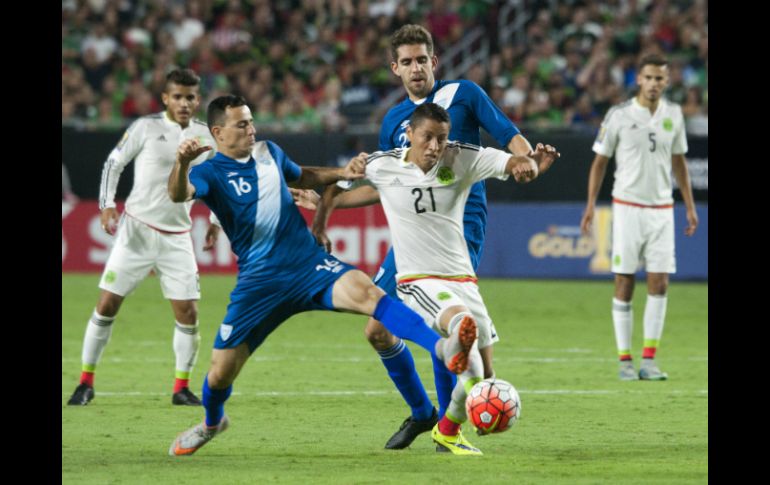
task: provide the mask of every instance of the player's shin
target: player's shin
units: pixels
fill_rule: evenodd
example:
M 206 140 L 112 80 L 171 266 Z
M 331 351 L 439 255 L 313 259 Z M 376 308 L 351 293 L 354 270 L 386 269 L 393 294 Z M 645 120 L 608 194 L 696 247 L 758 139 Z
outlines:
M 201 337 L 198 331 L 198 324 L 192 325 L 186 325 L 176 321 L 173 340 L 173 346 L 176 358 L 176 368 L 174 389 L 174 393 L 178 392 L 185 388 L 189 387 L 190 374 L 197 359 L 199 350 Z
M 389 376 L 411 409 L 412 417 L 417 420 L 425 420 L 431 417 L 433 410 L 433 406 L 424 388 L 416 371 L 414 361 L 411 353 L 404 341 L 399 339 L 398 343 L 389 349 L 378 351 L 382 362 L 388 372 Z M 442 362 L 442 367 L 446 369 Z
M 219 424 L 224 414 L 224 404 L 229 397 L 232 391 L 232 384 L 224 389 L 213 389 L 208 386 L 208 374 L 204 379 L 202 390 L 202 403 L 204 407 L 206 416 L 205 421 L 206 426 L 213 427 Z

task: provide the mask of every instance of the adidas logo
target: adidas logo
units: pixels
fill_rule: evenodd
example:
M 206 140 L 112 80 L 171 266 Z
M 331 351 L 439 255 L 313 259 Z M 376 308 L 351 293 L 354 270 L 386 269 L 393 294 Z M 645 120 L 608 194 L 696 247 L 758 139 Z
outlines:
M 389 184 L 392 186 L 402 186 L 402 184 L 398 178 L 397 177 L 393 179 L 393 181 Z
M 163 142 L 167 141 L 164 135 L 162 133 L 158 138 L 157 140 L 159 141 L 163 141 Z
M 238 175 L 238 172 L 229 172 L 228 174 L 227 172 L 227 177 L 232 177 Z
M 634 123 L 631 127 L 631 129 L 636 129 L 638 128 L 636 124 Z

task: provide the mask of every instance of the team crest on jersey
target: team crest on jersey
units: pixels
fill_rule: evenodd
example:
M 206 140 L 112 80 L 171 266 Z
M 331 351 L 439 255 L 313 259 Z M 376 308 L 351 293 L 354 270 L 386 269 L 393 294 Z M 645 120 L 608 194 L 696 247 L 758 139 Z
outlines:
M 673 129 L 673 120 L 670 118 L 665 118 L 663 121 L 663 127 L 665 131 L 672 131 Z
M 439 292 L 437 296 L 438 300 L 443 301 L 447 300 L 451 298 L 451 295 L 447 292 Z
M 448 185 L 454 182 L 455 178 L 455 174 L 451 168 L 444 166 L 445 167 L 440 167 L 437 173 L 437 178 L 440 183 L 444 185 Z
M 232 325 L 222 324 L 220 326 L 220 335 L 223 341 L 225 341 L 229 338 L 231 334 L 233 329 Z

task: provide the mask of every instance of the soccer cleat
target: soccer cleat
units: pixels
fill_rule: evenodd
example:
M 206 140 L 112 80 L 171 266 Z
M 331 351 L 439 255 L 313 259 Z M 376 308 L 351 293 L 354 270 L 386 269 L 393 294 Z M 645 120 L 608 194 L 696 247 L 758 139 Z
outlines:
M 172 397 L 172 404 L 177 405 L 181 405 L 198 406 L 202 405 L 200 399 L 193 394 L 188 388 L 184 388 L 178 392 L 174 393 Z
M 469 316 L 465 316 L 448 338 L 441 339 L 437 345 L 440 346 L 441 352 L 440 356 L 449 370 L 455 374 L 460 374 L 468 368 L 469 362 L 469 354 L 473 345 L 477 338 L 477 326 L 475 320 Z
M 84 383 L 78 385 L 70 398 L 67 403 L 69 405 L 87 405 L 94 397 L 94 391 L 93 387 L 88 385 Z
M 204 422 L 197 425 L 180 434 L 171 445 L 169 449 L 169 455 L 174 456 L 180 456 L 191 455 L 208 442 L 215 436 L 226 430 L 229 425 L 229 421 L 228 416 L 224 415 L 217 426 L 211 427 L 206 426 Z
M 621 381 L 629 381 L 638 380 L 638 376 L 632 361 L 621 361 L 619 365 L 619 370 L 618 374 Z
M 468 442 L 464 437 L 461 430 L 454 436 L 449 436 L 441 434 L 437 423 L 432 430 L 432 439 L 437 445 L 436 452 L 450 452 L 456 455 L 483 455 L 483 453 Z
M 437 411 L 434 406 L 431 418 L 424 420 L 415 420 L 411 415 L 403 422 L 399 429 L 388 441 L 385 446 L 385 449 L 403 449 L 409 446 L 416 438 L 420 434 L 424 432 L 429 431 L 438 423 L 438 416 Z
M 659 381 L 667 379 L 667 374 L 661 371 L 660 370 L 652 359 L 644 359 L 639 371 L 639 379 L 644 380 Z

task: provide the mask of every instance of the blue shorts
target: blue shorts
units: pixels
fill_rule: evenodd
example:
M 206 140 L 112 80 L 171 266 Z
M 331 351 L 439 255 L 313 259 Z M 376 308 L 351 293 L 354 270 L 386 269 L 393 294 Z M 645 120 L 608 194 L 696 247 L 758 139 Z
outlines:
M 226 315 L 219 329 L 214 344 L 215 349 L 233 348 L 247 341 L 251 353 L 259 347 L 269 334 L 288 318 L 298 313 L 314 310 L 335 310 L 332 304 L 331 290 L 335 282 L 344 274 L 355 267 L 340 261 L 319 249 L 318 253 L 308 258 L 303 255 L 303 266 L 271 273 L 269 278 L 255 278 L 243 277 L 240 273 L 236 286 L 232 292 Z
M 390 296 L 396 299 L 400 299 L 397 294 L 396 289 L 396 266 L 393 248 L 391 246 L 374 279 L 374 283 L 383 290 Z M 483 233 L 482 237 L 472 241 L 465 236 L 473 269 L 476 271 L 480 261 L 483 250 Z

